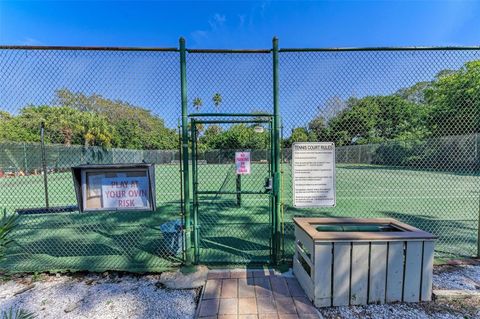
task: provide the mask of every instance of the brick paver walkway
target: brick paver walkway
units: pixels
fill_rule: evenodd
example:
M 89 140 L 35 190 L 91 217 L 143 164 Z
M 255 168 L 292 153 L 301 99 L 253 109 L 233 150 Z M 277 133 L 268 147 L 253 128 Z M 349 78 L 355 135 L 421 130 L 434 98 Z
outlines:
M 271 270 L 233 270 L 229 271 L 209 271 L 208 279 L 202 295 L 197 313 L 199 318 L 234 319 L 271 319 L 275 318 L 286 319 L 303 318 L 307 319 L 320 318 L 316 309 L 308 299 L 296 279 L 291 277 L 286 277 L 276 274 Z

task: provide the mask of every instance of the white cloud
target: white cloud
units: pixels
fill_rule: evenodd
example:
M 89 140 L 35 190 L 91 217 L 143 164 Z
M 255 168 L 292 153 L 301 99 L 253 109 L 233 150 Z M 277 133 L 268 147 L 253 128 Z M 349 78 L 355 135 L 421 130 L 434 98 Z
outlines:
M 21 45 L 36 46 L 45 45 L 44 43 L 34 38 L 26 37 L 28 38 L 24 38 L 22 42 L 21 40 Z
M 214 30 L 223 27 L 226 21 L 226 15 L 215 13 L 211 19 L 209 21 L 210 27 Z
M 246 15 L 239 15 L 241 14 L 238 15 L 239 21 L 239 28 L 243 28 L 245 23 Z
M 193 40 L 198 43 L 207 38 L 208 38 L 208 32 L 204 30 L 196 30 L 191 33 L 191 35 Z
M 215 13 L 210 17 L 208 21 L 209 27 L 207 30 L 201 30 L 199 29 L 191 32 L 191 36 L 194 42 L 198 45 L 205 44 L 205 41 L 208 41 L 212 34 L 218 34 L 222 32 L 226 27 L 225 25 L 227 20 L 226 15 L 219 13 Z

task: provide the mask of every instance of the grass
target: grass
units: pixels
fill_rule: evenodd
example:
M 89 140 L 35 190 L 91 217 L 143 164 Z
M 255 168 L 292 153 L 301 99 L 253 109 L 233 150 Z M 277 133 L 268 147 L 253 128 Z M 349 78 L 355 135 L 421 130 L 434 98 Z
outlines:
M 16 245 L 9 251 L 12 255 L 4 266 L 17 271 L 95 270 L 159 271 L 177 265 L 181 260 L 180 256 L 169 253 L 166 243 L 171 239 L 160 231 L 159 225 L 180 218 L 180 175 L 178 165 L 156 165 L 157 208 L 156 212 L 69 213 L 26 215 L 19 218 L 19 228 L 15 231 Z M 476 255 L 476 240 L 479 203 L 480 175 L 422 171 L 367 165 L 337 165 L 337 206 L 333 208 L 311 209 L 297 209 L 292 207 L 291 176 L 290 166 L 284 163 L 283 170 L 285 253 L 290 256 L 293 252 L 293 229 L 291 218 L 296 215 L 315 216 L 392 217 L 409 223 L 438 235 L 437 255 Z M 226 261 L 235 263 L 260 262 L 268 260 L 270 249 L 270 233 L 269 196 L 265 194 L 242 195 L 242 204 L 238 208 L 235 195 L 217 194 L 199 195 L 199 229 L 200 259 L 204 262 Z M 11 212 L 19 208 L 44 207 L 43 176 L 25 176 L 0 179 L 0 206 Z M 235 191 L 234 165 L 209 164 L 198 166 L 198 191 Z M 72 205 L 76 203 L 72 180 L 70 173 L 48 174 L 50 206 Z M 242 177 L 242 191 L 263 192 L 264 178 L 268 176 L 267 165 L 253 164 L 252 175 Z

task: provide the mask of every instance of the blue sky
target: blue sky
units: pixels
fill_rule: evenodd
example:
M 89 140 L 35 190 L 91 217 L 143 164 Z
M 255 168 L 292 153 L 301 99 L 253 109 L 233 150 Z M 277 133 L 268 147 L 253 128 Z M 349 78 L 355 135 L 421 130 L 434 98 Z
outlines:
M 195 48 L 259 48 L 270 47 L 272 36 L 278 35 L 282 47 L 400 46 L 480 45 L 480 3 L 476 1 L 323 1 L 312 2 L 262 1 L 225 2 L 183 1 L 176 2 L 158 1 L 137 2 L 119 1 L 10 1 L 0 0 L 0 44 L 46 45 L 145 46 L 171 47 L 177 45 L 179 36 L 186 36 L 188 47 Z
M 455 46 L 480 46 L 480 2 L 389 1 L 373 2 L 358 1 L 304 2 L 253 1 L 235 2 L 191 2 L 61 1 L 0 1 L 0 44 L 29 45 L 177 47 L 179 35 L 186 37 L 188 48 L 270 48 L 273 35 L 279 36 L 281 47 Z M 145 52 L 47 51 L 0 51 L 0 103 L 0 108 L 15 114 L 26 105 L 55 104 L 55 90 L 62 88 L 87 94 L 99 94 L 109 99 L 120 100 L 145 108 L 162 117 L 170 127 L 176 127 L 180 114 L 179 68 L 178 53 Z M 333 107 L 341 107 L 349 97 L 390 94 L 421 81 L 431 81 L 440 70 L 460 68 L 467 61 L 480 59 L 480 50 L 467 51 L 284 53 L 280 53 L 280 106 L 287 133 L 291 127 L 304 125 L 316 115 Z M 195 112 L 191 101 L 198 96 L 204 101 L 203 112 L 215 112 L 211 98 L 217 91 L 223 95 L 222 112 L 272 111 L 272 85 L 271 54 L 215 55 L 187 54 L 187 69 L 189 112 Z

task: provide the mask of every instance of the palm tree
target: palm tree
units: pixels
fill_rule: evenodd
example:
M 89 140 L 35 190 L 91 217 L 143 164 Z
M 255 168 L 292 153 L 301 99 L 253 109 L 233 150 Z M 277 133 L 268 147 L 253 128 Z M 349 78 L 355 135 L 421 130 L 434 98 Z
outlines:
M 12 242 L 11 235 L 12 232 L 16 224 L 17 219 L 16 215 L 12 215 L 8 217 L 5 214 L 0 220 L 0 261 L 5 258 L 6 249 L 8 245 Z
M 15 309 L 12 307 L 8 310 L 2 311 L 1 315 L 0 313 L 0 318 L 7 319 L 35 319 L 36 315 L 25 310 L 21 309 Z
M 7 216 L 5 213 L 4 216 L 0 218 L 0 262 L 6 257 L 6 249 L 8 245 L 12 243 L 13 239 L 11 238 L 11 234 L 16 226 L 17 222 L 17 215 Z M 32 319 L 36 318 L 36 315 L 22 309 L 15 309 L 12 307 L 8 310 L 2 310 L 0 313 L 0 318 L 9 319 Z
M 201 98 L 197 97 L 193 99 L 193 105 L 197 112 L 200 108 L 203 104 L 203 100 L 202 102 Z
M 196 129 L 199 135 L 200 134 L 204 131 L 204 124 L 200 123 L 199 123 L 197 124 L 196 125 Z
M 214 104 L 217 109 L 219 108 L 219 107 L 222 102 L 222 97 L 220 93 L 215 93 L 212 99 Z

